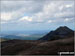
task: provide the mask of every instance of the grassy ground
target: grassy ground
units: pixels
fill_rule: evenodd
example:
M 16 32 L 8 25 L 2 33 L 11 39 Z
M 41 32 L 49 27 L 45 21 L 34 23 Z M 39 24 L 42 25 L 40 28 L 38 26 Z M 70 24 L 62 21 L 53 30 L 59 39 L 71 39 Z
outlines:
M 63 52 L 61 51 L 67 52 L 71 51 L 70 52 L 72 51 L 73 53 L 74 49 L 74 41 L 73 37 L 70 38 L 62 39 L 51 41 L 35 41 L 29 40 L 31 41 L 27 40 L 11 40 L 2 42 L 1 47 L 2 47 L 1 50 L 3 52 L 0 52 L 4 55 L 7 55 L 5 54 L 10 55 L 12 54 L 13 56 L 14 54 L 17 55 L 15 54 L 20 55 L 32 55 L 30 54 L 35 55 L 49 55 L 58 54 L 58 52 Z

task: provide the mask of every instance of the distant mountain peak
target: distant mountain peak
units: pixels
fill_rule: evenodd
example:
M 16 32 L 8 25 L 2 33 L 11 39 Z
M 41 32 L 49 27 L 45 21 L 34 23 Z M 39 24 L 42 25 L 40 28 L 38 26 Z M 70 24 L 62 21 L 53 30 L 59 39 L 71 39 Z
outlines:
M 55 30 L 59 29 L 63 30 L 61 29 L 65 29 L 72 30 L 66 26 L 61 26 Z
M 41 40 L 47 40 L 58 39 L 67 37 L 71 37 L 74 36 L 74 31 L 69 28 L 66 26 L 60 26 L 60 27 L 55 30 L 56 31 L 51 31 L 46 35 L 43 37 L 39 39 Z
M 58 31 L 61 32 L 59 31 L 68 32 L 66 31 L 70 32 L 74 30 L 72 30 L 66 26 L 60 26 L 60 27 L 55 30 L 56 31 Z

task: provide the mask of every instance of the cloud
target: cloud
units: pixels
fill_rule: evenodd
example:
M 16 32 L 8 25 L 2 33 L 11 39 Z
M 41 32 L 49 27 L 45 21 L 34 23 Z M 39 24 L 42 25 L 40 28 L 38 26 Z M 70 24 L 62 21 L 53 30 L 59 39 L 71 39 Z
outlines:
M 54 21 L 50 20 L 49 19 L 48 23 L 52 23 Z
M 42 8 L 44 2 L 37 1 L 37 2 L 32 0 L 30 1 L 26 1 L 26 0 L 25 1 L 1 1 L 1 10 L 2 12 L 5 11 L 5 12 L 11 12 L 11 11 L 13 12 L 21 9 L 24 10 L 24 12 L 26 12 L 26 13 L 35 13 L 35 12 L 38 12 L 41 11 L 41 8 Z M 38 2 L 38 3 L 37 3 Z M 6 8 L 6 9 L 5 9 Z
M 62 4 L 60 7 L 59 5 L 59 10 L 63 10 L 64 8 L 64 6 Z
M 1 20 L 7 21 L 11 19 L 12 18 L 12 14 L 10 13 L 1 13 Z
M 68 8 L 73 6 L 73 4 L 72 4 L 71 4 L 64 5 Z
M 27 16 L 25 16 L 20 19 L 18 20 L 21 21 L 26 21 L 24 20 L 31 22 L 32 20 L 32 18 Z
M 75 22 L 73 21 L 74 19 L 74 1 L 58 1 L 44 0 L 30 0 L 20 1 L 16 1 L 12 0 L 14 1 L 1 1 L 1 12 L 0 10 L 1 14 L 1 20 L 2 24 L 14 24 L 17 28 L 17 24 L 21 24 L 22 26 L 22 23 L 25 27 L 27 22 L 29 27 L 32 23 L 33 24 L 37 25 L 38 23 L 42 25 L 47 24 L 44 26 L 51 24 L 52 25 L 53 24 L 57 24 L 58 22 L 58 26 L 62 21 L 62 24 L 66 23 Z
M 24 7 L 25 5 L 26 7 L 29 6 L 25 4 L 29 3 L 28 4 L 32 2 L 33 1 L 26 1 L 28 2 L 24 1 L 1 1 L 1 11 L 9 12 L 14 11 L 15 11 Z M 5 8 L 6 8 L 6 9 L 5 10 Z
M 67 18 L 63 21 L 69 21 L 69 19 Z
M 60 18 L 70 17 L 74 17 L 74 12 L 69 12 L 65 11 L 67 12 L 63 11 L 65 12 L 56 13 L 55 16 L 55 17 Z
M 73 20 L 74 22 L 74 18 L 65 18 L 64 21 L 67 22 L 72 21 Z
M 31 1 L 1 1 L 1 14 L 2 14 L 4 13 L 7 14 L 7 13 L 12 13 L 12 14 L 10 14 L 12 17 L 10 18 L 10 16 L 7 16 L 7 17 L 9 17 L 9 18 L 6 19 L 6 15 L 3 15 L 3 16 L 1 15 L 2 18 L 1 18 L 2 20 L 4 19 L 6 20 L 10 18 L 10 22 L 12 20 L 12 21 L 16 21 L 25 16 L 28 16 L 29 17 L 29 14 L 31 16 L 31 15 L 34 15 L 34 13 L 40 12 L 42 10 L 43 4 L 45 1 L 41 1 L 41 2 L 40 1 L 34 1 L 34 0 L 31 0 Z M 29 21 L 31 21 L 30 18 Z M 37 3 L 38 2 L 38 3 Z M 4 18 L 3 17 L 4 17 Z M 3 18 L 3 19 L 2 18 Z

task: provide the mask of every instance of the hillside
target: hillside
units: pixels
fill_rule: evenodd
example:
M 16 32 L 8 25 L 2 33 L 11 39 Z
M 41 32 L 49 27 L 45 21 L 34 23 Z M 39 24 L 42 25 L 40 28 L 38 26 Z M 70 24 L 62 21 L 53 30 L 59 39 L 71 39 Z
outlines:
M 61 51 L 64 52 L 62 51 L 67 52 L 69 51 L 72 52 L 74 51 L 74 44 L 73 37 L 69 38 L 63 39 L 52 41 L 32 41 L 18 40 L 12 40 L 4 42 L 2 42 L 1 48 L 2 46 L 1 51 L 2 51 L 1 54 L 4 55 L 12 55 L 10 54 L 15 55 L 52 55 L 59 54 L 57 53 Z
M 49 32 L 48 34 L 38 40 L 10 40 L 2 42 L 1 43 L 1 54 L 4 55 L 56 55 L 60 52 L 74 52 L 74 31 L 65 26 L 64 27 L 60 27 L 58 28 L 54 31 Z

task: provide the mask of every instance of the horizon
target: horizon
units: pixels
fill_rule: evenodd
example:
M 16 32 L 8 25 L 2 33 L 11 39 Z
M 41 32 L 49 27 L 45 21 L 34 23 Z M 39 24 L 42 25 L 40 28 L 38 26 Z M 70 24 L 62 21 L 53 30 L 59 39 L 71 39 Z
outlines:
M 53 30 L 51 30 L 50 29 L 49 30 L 47 29 L 47 30 L 18 30 L 18 31 L 13 31 L 12 29 L 11 31 L 0 31 L 0 33 L 10 33 L 11 32 L 11 33 L 26 33 L 27 32 L 27 33 L 29 32 L 30 33 L 30 32 L 42 32 L 42 33 L 45 33 L 45 32 L 47 33 L 51 31 L 55 31 L 57 28 L 60 28 L 60 27 L 65 27 L 65 26 L 59 26 L 59 27 L 57 27 L 56 29 Z M 75 30 L 68 27 L 70 29 L 72 30 L 75 31 Z M 66 27 L 67 27 L 67 26 Z

